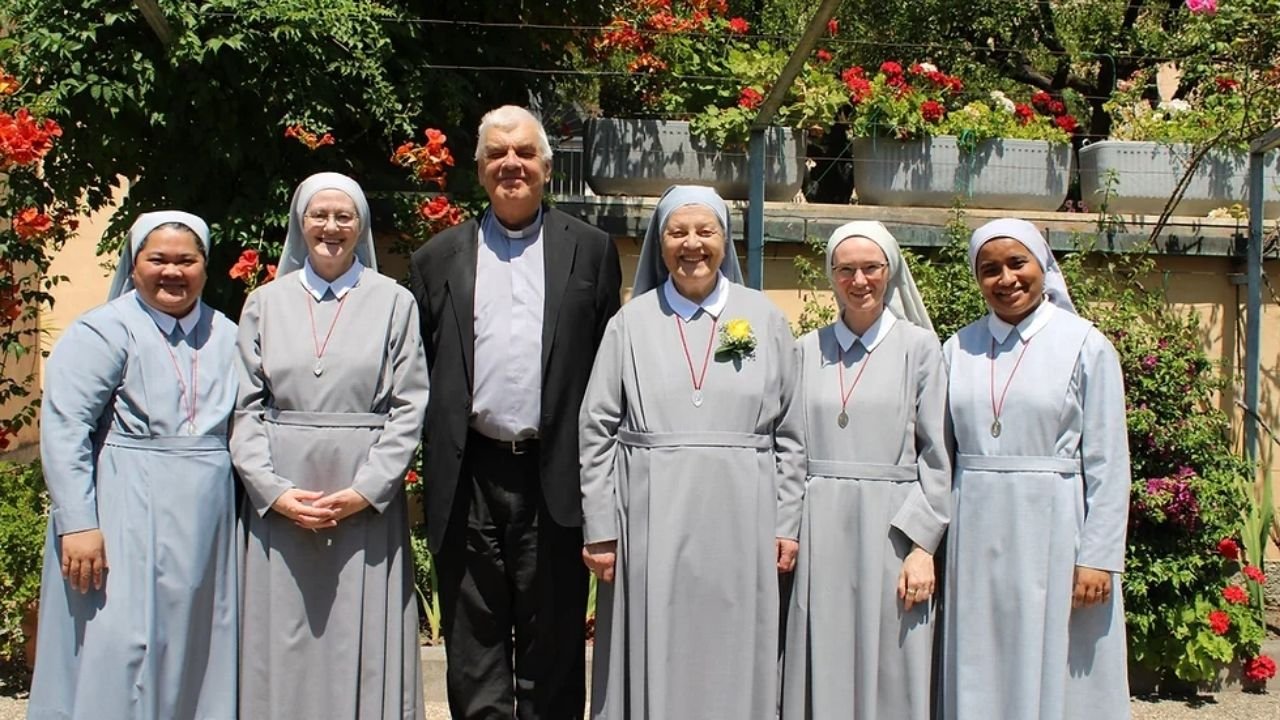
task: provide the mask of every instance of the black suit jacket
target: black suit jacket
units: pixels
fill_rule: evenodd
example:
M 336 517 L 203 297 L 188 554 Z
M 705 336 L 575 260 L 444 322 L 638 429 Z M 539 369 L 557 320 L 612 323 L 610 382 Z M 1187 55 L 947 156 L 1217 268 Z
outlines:
M 620 307 L 621 268 L 616 248 L 609 235 L 560 211 L 544 207 L 543 231 L 545 278 L 540 439 L 542 491 L 553 521 L 566 527 L 581 526 L 578 413 L 606 323 Z M 467 440 L 474 380 L 474 303 L 479 225 L 474 219 L 437 234 L 412 254 L 410 266 L 411 289 L 419 305 L 422 337 L 430 370 L 431 390 L 424 430 L 424 480 L 426 523 L 431 550 L 441 547 L 458 487 Z

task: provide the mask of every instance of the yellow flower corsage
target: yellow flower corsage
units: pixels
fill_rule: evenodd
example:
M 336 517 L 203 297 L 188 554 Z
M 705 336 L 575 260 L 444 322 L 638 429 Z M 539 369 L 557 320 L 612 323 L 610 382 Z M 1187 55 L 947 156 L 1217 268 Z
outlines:
M 720 329 L 720 344 L 716 351 L 717 357 L 723 357 L 733 359 L 744 359 L 753 357 L 757 341 L 750 323 L 744 318 L 735 318 L 727 321 Z

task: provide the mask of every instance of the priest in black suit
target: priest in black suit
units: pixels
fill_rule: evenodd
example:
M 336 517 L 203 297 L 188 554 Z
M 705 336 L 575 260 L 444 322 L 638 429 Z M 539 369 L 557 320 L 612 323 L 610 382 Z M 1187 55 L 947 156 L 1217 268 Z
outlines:
M 582 717 L 584 701 L 584 625 L 588 578 L 582 559 L 581 500 L 579 485 L 578 412 L 606 323 L 619 308 L 621 275 L 617 250 L 607 234 L 542 203 L 551 165 L 550 143 L 539 121 L 525 109 L 504 105 L 481 119 L 476 155 L 479 177 L 491 203 L 483 216 L 437 234 L 412 255 L 410 284 L 418 302 L 432 389 L 424 432 L 425 522 L 438 573 L 448 667 L 447 684 L 451 715 L 457 720 L 564 720 Z

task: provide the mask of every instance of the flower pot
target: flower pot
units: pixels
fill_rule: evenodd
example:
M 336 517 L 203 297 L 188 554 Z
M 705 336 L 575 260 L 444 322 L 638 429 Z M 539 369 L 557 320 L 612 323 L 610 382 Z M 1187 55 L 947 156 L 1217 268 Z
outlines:
M 1106 140 L 1084 146 L 1078 153 L 1082 200 L 1091 207 L 1102 203 L 1101 190 L 1107 189 L 1108 175 L 1114 173 L 1106 208 L 1112 213 L 1157 215 L 1162 213 L 1192 157 L 1193 147 L 1186 144 Z M 1247 205 L 1249 161 L 1247 152 L 1214 148 L 1202 159 L 1174 211 L 1176 215 L 1202 216 L 1217 208 L 1239 203 Z M 1264 174 L 1265 201 L 1263 214 L 1269 218 L 1280 214 L 1280 153 L 1267 153 Z
M 672 184 L 697 184 L 713 186 L 724 199 L 743 200 L 748 198 L 748 161 L 745 149 L 728 150 L 715 148 L 699 138 L 692 136 L 687 121 L 597 119 L 588 123 L 584 140 L 586 159 L 586 182 L 595 193 L 605 195 L 659 196 Z M 765 200 L 790 201 L 800 191 L 804 176 L 804 132 L 787 128 L 771 127 L 766 132 Z
M 1065 199 L 1071 179 L 1071 149 L 1069 145 L 1036 140 L 995 139 L 979 142 L 972 152 L 963 151 L 955 136 L 935 136 L 902 142 L 887 138 L 857 138 L 852 141 L 854 164 L 854 188 L 861 203 L 892 206 L 950 207 L 959 199 L 967 208 L 1056 211 Z

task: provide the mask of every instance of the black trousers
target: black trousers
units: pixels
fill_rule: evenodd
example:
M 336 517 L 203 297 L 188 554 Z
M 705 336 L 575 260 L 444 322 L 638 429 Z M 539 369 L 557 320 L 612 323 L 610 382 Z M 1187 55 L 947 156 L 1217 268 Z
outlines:
M 471 437 L 445 539 L 436 557 L 447 663 L 447 691 L 453 720 L 574 720 L 582 718 L 585 698 L 585 614 L 589 576 L 581 558 L 582 530 L 558 525 L 550 518 L 540 488 L 538 450 L 517 455 Z

